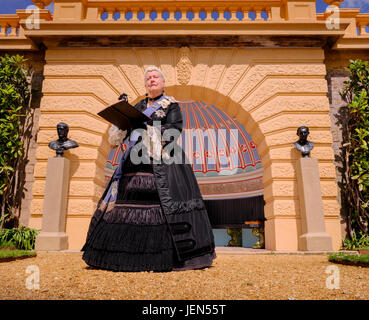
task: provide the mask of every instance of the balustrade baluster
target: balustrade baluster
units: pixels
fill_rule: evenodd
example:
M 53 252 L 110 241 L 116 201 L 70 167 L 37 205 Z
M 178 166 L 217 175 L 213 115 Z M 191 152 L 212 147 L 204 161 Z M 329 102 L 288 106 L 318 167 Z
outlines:
M 128 11 L 127 8 L 123 8 L 119 10 L 120 16 L 120 20 L 124 21 L 122 22 L 127 22 L 126 15 Z
M 201 18 L 199 17 L 200 11 L 201 9 L 198 7 L 192 7 L 191 10 L 192 11 L 194 16 L 192 20 L 192 22 L 201 22 Z
M 366 27 L 367 23 L 365 22 L 361 22 L 358 24 L 359 28 L 359 36 L 365 35 L 366 33 Z
M 208 22 L 209 21 L 214 21 L 212 17 L 213 8 L 211 7 L 206 7 L 205 9 L 206 15 L 206 19 L 204 21 Z
M 132 15 L 132 19 L 129 21 L 134 22 L 139 22 L 138 16 L 139 10 L 140 9 L 136 7 L 132 7 L 131 9 Z
M 261 15 L 262 11 L 262 8 L 261 7 L 257 7 L 255 10 L 255 12 L 256 16 L 255 21 L 264 21 L 264 20 Z
M 228 21 L 233 22 L 237 22 L 239 21 L 236 15 L 237 15 L 237 13 L 238 9 L 235 7 L 231 7 L 229 11 L 231 16 L 230 15 L 230 20 Z
M 142 21 L 146 22 L 150 22 L 151 21 L 150 16 L 151 10 L 152 12 L 151 8 L 147 7 L 146 7 L 141 11 L 143 11 L 145 16 L 144 17 Z
M 170 7 L 168 8 L 169 18 L 166 20 L 170 22 L 175 22 L 176 20 L 174 16 L 175 12 L 176 12 L 176 8 L 174 7 Z
M 163 21 L 162 16 L 163 9 L 156 7 L 155 9 L 156 15 L 156 20 L 154 21 Z
M 252 20 L 249 16 L 250 8 L 244 8 L 242 9 L 243 17 L 241 21 L 245 22 L 252 21 Z
M 113 17 L 115 9 L 113 8 L 108 8 L 107 11 L 108 12 L 108 16 L 106 20 L 107 21 L 114 21 L 114 17 Z
M 180 19 L 184 22 L 186 22 L 190 21 L 187 16 L 187 14 L 190 9 L 185 7 L 184 6 L 181 10 L 182 14 L 182 19 Z
M 227 21 L 224 16 L 225 8 L 218 8 L 218 11 L 217 9 L 219 16 L 217 21 L 220 22 L 225 22 Z
M 8 36 L 15 36 L 16 38 L 17 34 L 17 29 L 19 24 L 18 23 L 17 21 L 16 23 L 12 23 L 10 24 L 11 30 Z
M 0 33 L 0 37 L 5 37 L 6 35 L 8 24 L 6 23 L 1 23 L 0 25 L 1 29 Z

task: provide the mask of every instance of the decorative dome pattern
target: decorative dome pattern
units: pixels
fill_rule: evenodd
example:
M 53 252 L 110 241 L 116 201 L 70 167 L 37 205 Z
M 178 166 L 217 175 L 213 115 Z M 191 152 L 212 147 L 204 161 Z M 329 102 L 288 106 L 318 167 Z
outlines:
M 263 171 L 260 158 L 255 144 L 243 126 L 214 105 L 210 105 L 203 102 L 183 101 L 179 103 L 183 118 L 183 130 L 178 142 L 184 151 L 191 165 L 199 184 L 200 189 L 204 199 L 223 199 L 242 198 L 263 195 L 262 171 Z M 106 175 L 107 179 L 111 176 L 122 155 L 121 147 L 124 151 L 127 146 L 123 146 L 112 149 L 109 155 L 106 166 Z
M 183 132 L 178 142 L 182 147 L 190 161 L 196 177 L 209 177 L 223 175 L 231 175 L 244 173 L 253 171 L 261 168 L 261 160 L 258 154 L 256 146 L 251 137 L 246 131 L 244 127 L 225 113 L 213 105 L 201 101 L 199 102 L 181 102 L 180 105 L 183 118 Z

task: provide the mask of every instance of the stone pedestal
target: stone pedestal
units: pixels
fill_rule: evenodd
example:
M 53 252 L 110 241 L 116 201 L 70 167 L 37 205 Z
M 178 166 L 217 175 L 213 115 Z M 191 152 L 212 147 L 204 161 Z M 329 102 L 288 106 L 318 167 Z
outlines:
M 42 223 L 42 230 L 36 238 L 35 249 L 40 251 L 51 250 L 64 250 L 68 248 L 68 238 L 65 232 L 66 224 L 66 214 L 70 164 L 69 160 L 63 157 L 55 157 L 48 160 L 44 203 Z
M 332 240 L 330 235 L 325 231 L 325 227 L 323 207 L 318 164 L 318 160 L 314 158 L 300 158 L 297 162 L 296 171 L 297 169 L 297 179 L 300 205 L 302 234 L 299 238 L 299 250 L 306 251 L 328 251 L 332 250 Z

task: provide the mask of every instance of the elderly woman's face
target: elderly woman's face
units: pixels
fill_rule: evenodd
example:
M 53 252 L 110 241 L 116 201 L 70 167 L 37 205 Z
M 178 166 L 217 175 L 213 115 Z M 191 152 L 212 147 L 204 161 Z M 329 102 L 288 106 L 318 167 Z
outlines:
M 151 71 L 147 72 L 145 81 L 145 85 L 148 92 L 149 93 L 153 92 L 158 93 L 163 91 L 164 89 L 164 81 L 161 76 L 160 73 L 154 70 L 155 71 Z

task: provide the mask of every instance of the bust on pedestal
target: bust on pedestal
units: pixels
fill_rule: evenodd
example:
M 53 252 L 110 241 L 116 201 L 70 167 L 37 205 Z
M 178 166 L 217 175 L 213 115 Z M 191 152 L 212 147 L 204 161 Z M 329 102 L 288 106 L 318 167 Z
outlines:
M 294 143 L 295 148 L 299 151 L 300 151 L 303 157 L 305 158 L 309 158 L 310 156 L 310 152 L 314 147 L 314 143 L 310 141 L 307 140 L 307 138 L 310 132 L 309 133 L 309 128 L 305 126 L 302 126 L 297 129 L 297 135 L 299 136 L 299 140 Z
M 60 122 L 57 126 L 57 130 L 59 139 L 55 141 L 50 142 L 49 147 L 51 149 L 56 151 L 56 156 L 58 157 L 62 157 L 65 149 L 66 150 L 78 147 L 78 144 L 74 141 L 67 138 L 67 136 L 69 131 L 69 127 L 67 124 Z
M 66 226 L 66 214 L 69 178 L 69 174 L 70 164 L 69 160 L 63 157 L 64 150 L 79 147 L 76 142 L 67 138 L 69 128 L 67 124 L 63 123 L 58 123 L 57 128 L 59 139 L 50 143 L 49 148 L 56 151 L 56 157 L 48 159 L 44 202 L 42 224 L 42 228 L 40 233 L 36 238 L 35 249 L 41 251 L 56 251 L 68 249 L 68 238 L 65 232 Z
M 299 238 L 299 250 L 306 251 L 328 251 L 332 250 L 332 240 L 330 235 L 325 230 L 325 225 L 320 180 L 318 163 L 317 159 L 310 157 L 310 152 L 314 147 L 314 143 L 307 140 L 309 133 L 309 128 L 304 126 L 298 128 L 297 135 L 301 138 L 294 143 L 295 148 L 302 153 L 302 158 L 298 159 L 296 166 L 299 196 L 302 234 Z

